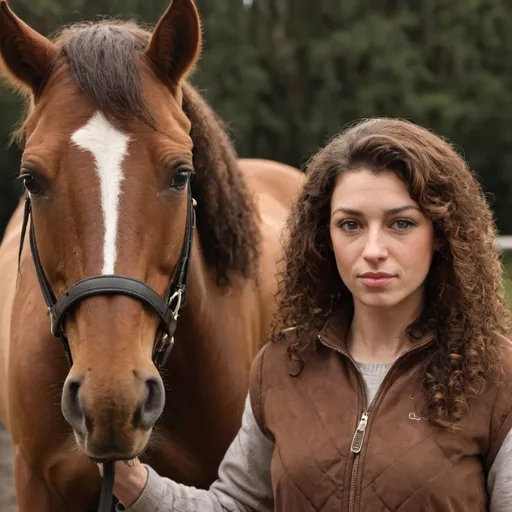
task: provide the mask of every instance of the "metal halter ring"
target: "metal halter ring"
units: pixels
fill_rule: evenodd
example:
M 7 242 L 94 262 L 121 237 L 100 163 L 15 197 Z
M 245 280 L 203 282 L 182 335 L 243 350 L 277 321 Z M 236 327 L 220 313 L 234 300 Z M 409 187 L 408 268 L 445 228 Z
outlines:
M 180 308 L 181 307 L 183 290 L 184 289 L 180 288 L 179 289 L 175 291 L 171 297 L 169 298 L 168 303 L 169 308 L 171 311 L 175 320 L 177 319 Z M 173 301 L 175 301 L 176 299 L 176 304 L 174 310 L 172 307 Z
M 50 330 L 51 334 L 55 337 L 59 337 L 58 336 L 54 331 L 53 327 L 54 323 L 54 316 L 50 307 L 48 307 L 47 310 L 48 310 L 47 312 L 49 316 L 50 320 Z

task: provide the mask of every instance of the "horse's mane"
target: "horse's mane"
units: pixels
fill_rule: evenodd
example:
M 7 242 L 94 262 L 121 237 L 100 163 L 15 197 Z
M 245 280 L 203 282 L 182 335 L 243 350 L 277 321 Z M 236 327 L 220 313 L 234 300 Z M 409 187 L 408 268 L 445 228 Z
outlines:
M 252 277 L 257 280 L 261 236 L 257 222 L 257 211 L 242 174 L 238 166 L 236 153 L 226 133 L 221 126 L 221 122 L 199 94 L 191 85 L 185 84 L 183 88 L 183 109 L 191 121 L 191 135 L 194 145 L 193 155 L 196 172 L 196 178 L 193 184 L 193 191 L 198 202 L 197 209 L 197 225 L 204 248 L 206 260 L 217 268 L 217 279 L 227 283 L 229 270 L 236 270 L 245 277 Z
M 197 228 L 207 264 L 216 270 L 218 285 L 229 285 L 231 272 L 238 273 L 246 278 L 257 278 L 257 273 L 260 248 L 260 233 L 257 223 L 257 211 L 237 162 L 237 156 L 232 144 L 220 120 L 197 91 L 188 83 L 183 83 L 183 109 L 191 122 L 191 136 L 194 145 L 193 154 L 195 173 L 192 183 L 192 191 L 197 203 Z M 74 82 L 105 115 L 114 120 L 136 117 L 154 127 L 153 119 L 143 100 L 138 63 L 152 34 L 131 22 L 102 21 L 95 23 L 78 23 L 65 28 L 54 41 L 61 49 L 59 57 L 67 60 Z

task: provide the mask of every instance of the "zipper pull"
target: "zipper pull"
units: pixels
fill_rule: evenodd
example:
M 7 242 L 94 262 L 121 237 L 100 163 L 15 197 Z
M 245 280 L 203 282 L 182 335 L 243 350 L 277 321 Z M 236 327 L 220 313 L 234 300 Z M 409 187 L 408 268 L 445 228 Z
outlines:
M 368 421 L 368 412 L 363 412 L 358 426 L 354 435 L 351 447 L 351 451 L 357 454 L 361 451 L 364 439 L 366 429 Z

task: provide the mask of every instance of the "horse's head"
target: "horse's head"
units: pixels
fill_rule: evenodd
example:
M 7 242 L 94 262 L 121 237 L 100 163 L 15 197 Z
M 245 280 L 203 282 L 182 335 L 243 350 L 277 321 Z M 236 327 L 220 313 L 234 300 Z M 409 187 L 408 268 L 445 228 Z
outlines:
M 200 22 L 192 0 L 174 0 L 151 35 L 130 24 L 113 23 L 81 24 L 68 29 L 51 41 L 26 25 L 10 11 L 5 1 L 0 1 L 0 48 L 6 76 L 30 97 L 30 110 L 23 126 L 24 142 L 21 173 L 30 200 L 36 245 L 42 268 L 57 299 L 75 284 L 89 277 L 111 275 L 128 277 L 146 284 L 147 290 L 134 283 L 132 293 L 112 293 L 107 281 L 99 281 L 105 293 L 93 294 L 96 282 L 88 281 L 78 293 L 83 294 L 66 312 L 61 324 L 69 344 L 73 364 L 63 387 L 62 412 L 72 427 L 79 447 L 85 454 L 96 459 L 131 458 L 145 448 L 152 428 L 164 408 L 165 395 L 162 380 L 152 358 L 155 340 L 162 329 L 162 318 L 151 304 L 151 289 L 163 298 L 178 269 L 186 237 L 189 208 L 188 182 L 192 167 L 191 123 L 182 109 L 183 83 L 199 56 L 201 35 Z M 131 286 L 127 280 L 121 286 Z

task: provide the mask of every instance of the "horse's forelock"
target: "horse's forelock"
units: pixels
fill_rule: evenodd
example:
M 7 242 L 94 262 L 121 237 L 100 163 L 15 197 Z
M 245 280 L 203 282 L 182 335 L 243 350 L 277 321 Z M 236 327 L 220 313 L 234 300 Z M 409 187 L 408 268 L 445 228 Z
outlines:
M 129 22 L 107 21 L 95 23 L 79 23 L 67 28 L 60 36 L 57 41 L 67 59 L 74 82 L 105 115 L 113 119 L 126 119 L 134 117 L 153 126 L 154 121 L 144 102 L 142 94 L 140 71 L 137 64 L 138 58 L 144 51 L 150 39 L 150 33 Z

